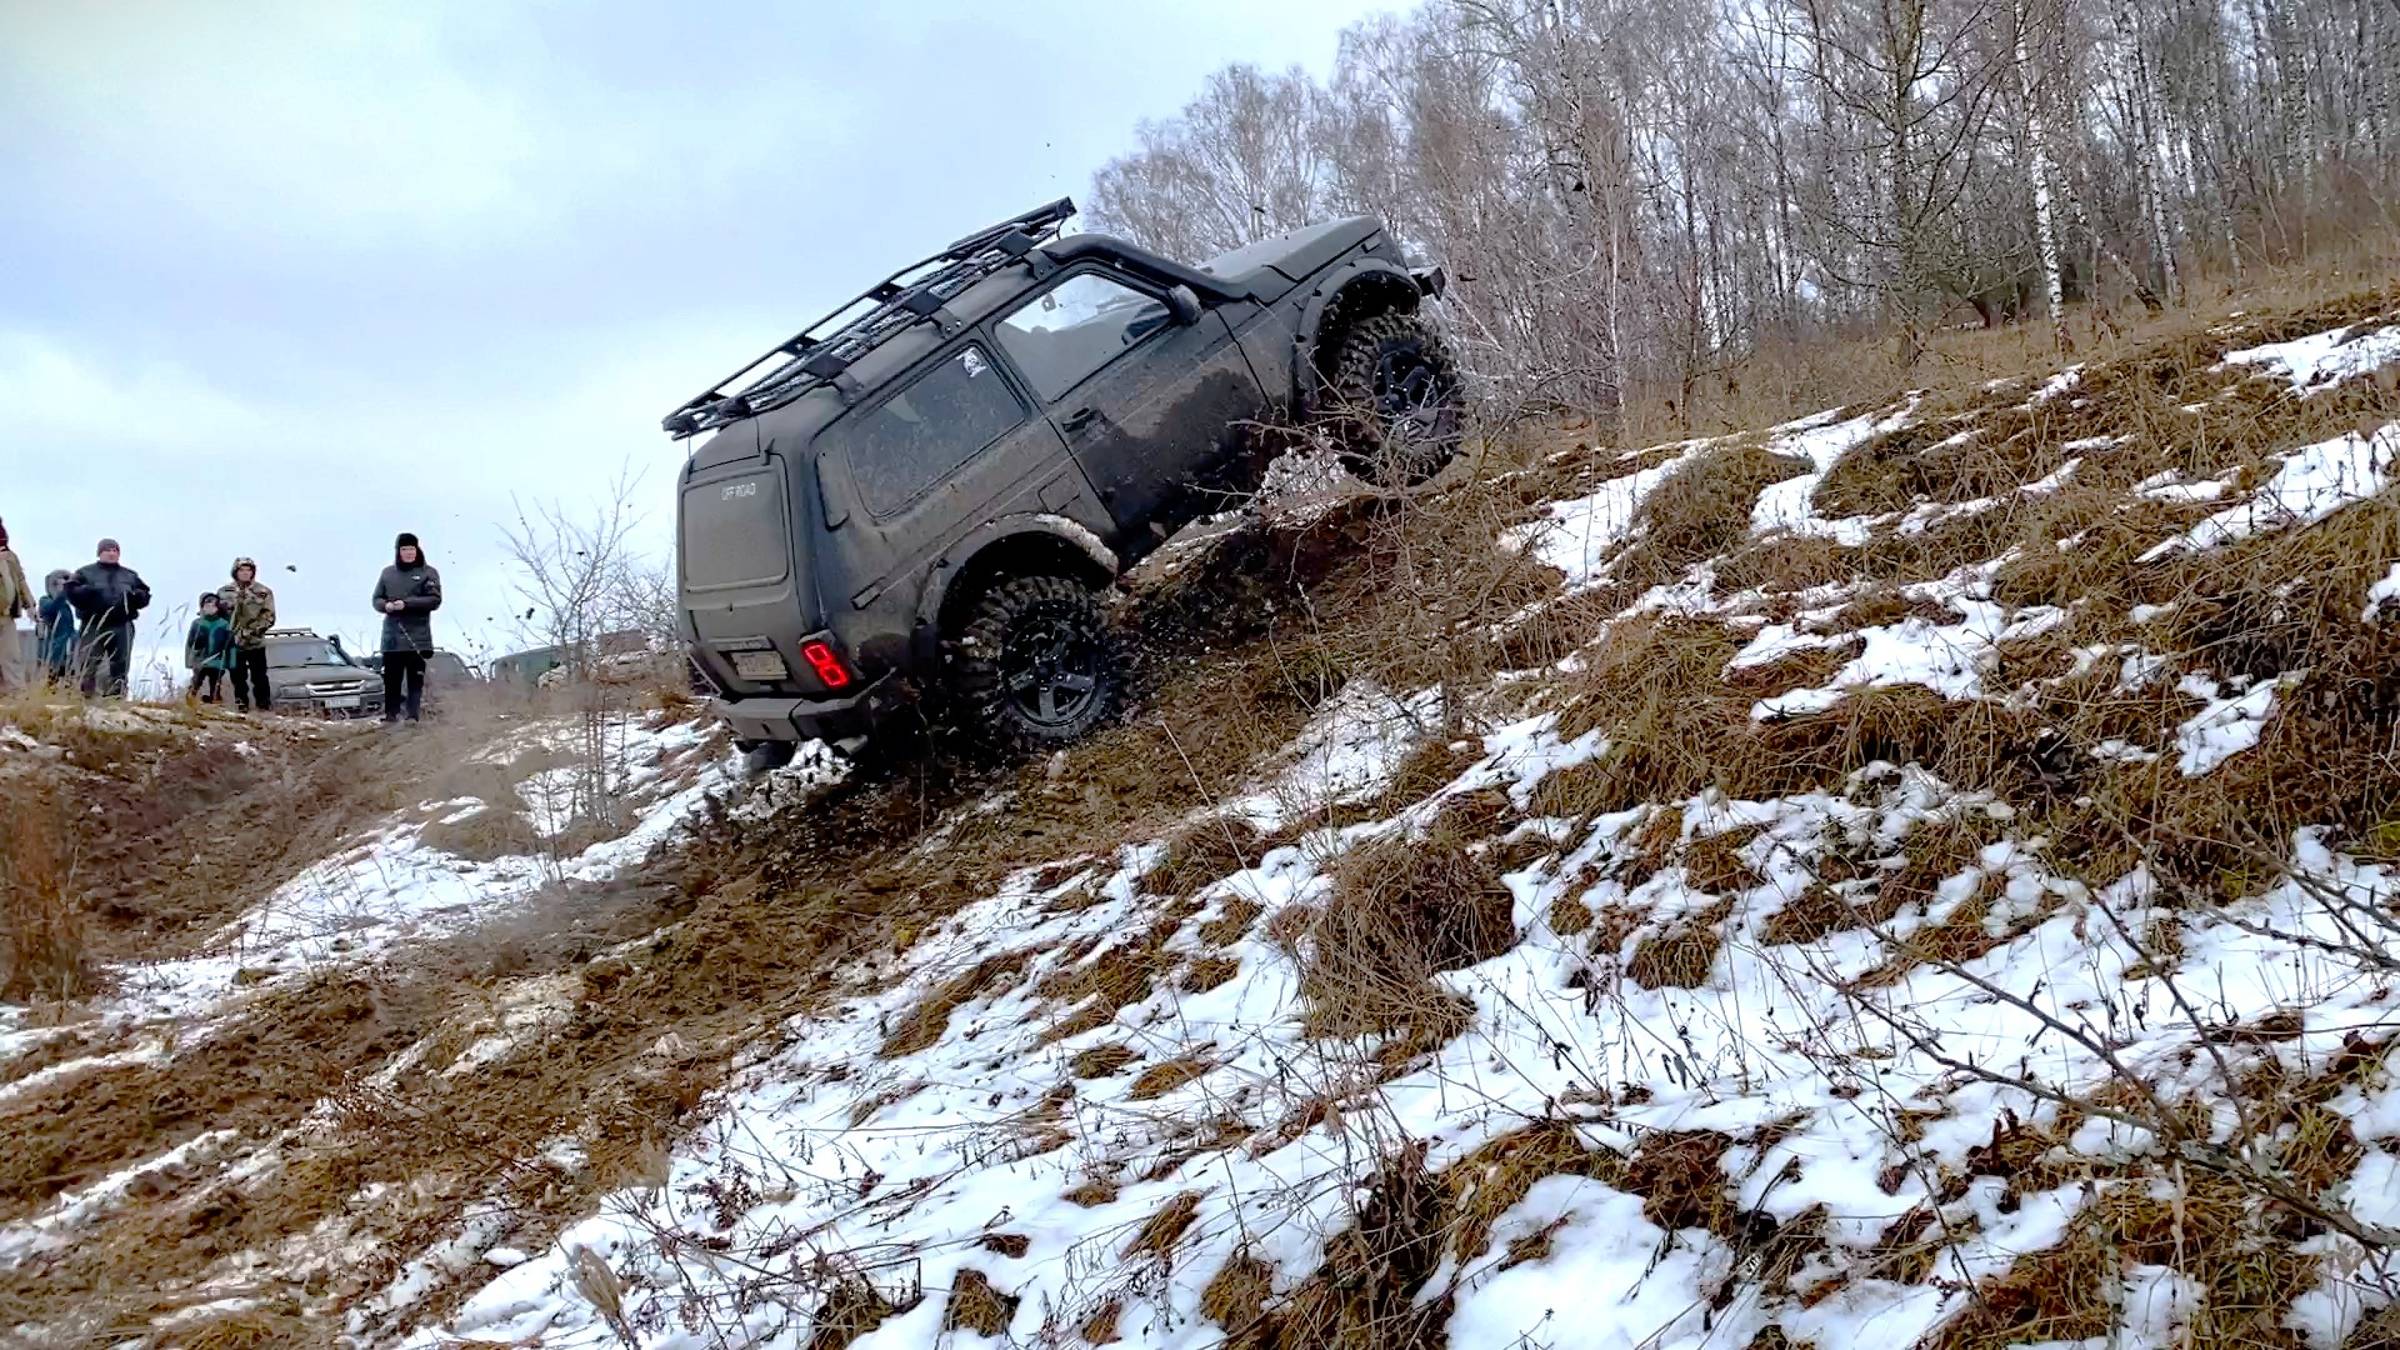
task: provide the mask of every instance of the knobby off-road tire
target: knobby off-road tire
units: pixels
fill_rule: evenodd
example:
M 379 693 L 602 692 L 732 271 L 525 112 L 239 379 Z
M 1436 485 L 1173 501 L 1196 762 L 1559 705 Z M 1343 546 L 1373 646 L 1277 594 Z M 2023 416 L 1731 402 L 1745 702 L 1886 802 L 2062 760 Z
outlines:
M 1370 316 L 1349 327 L 1338 338 L 1328 366 L 1325 408 L 1345 465 L 1362 479 L 1383 488 L 1415 487 L 1439 474 L 1458 452 L 1464 417 L 1463 387 L 1452 356 L 1433 326 L 1420 314 L 1396 311 Z
M 1093 593 L 1063 576 L 1034 576 L 1001 582 L 975 600 L 955 641 L 951 680 L 960 721 L 977 739 L 998 750 L 1049 750 L 1068 744 L 1090 733 L 1116 711 L 1124 689 L 1122 653 L 1115 635 Z

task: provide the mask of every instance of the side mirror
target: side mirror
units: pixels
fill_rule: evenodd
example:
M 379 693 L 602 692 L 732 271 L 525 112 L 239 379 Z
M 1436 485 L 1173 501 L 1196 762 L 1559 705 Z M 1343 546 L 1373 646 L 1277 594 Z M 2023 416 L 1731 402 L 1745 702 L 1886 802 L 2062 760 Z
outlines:
M 1196 293 L 1187 285 L 1178 284 L 1167 289 L 1166 302 L 1170 313 L 1178 324 L 1188 325 L 1198 321 L 1203 313 L 1202 305 Z

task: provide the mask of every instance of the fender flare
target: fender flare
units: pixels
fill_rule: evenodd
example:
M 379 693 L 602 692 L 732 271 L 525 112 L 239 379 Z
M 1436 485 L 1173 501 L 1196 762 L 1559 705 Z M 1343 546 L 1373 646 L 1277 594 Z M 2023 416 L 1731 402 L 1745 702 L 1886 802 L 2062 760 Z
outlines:
M 1089 562 L 1096 575 L 1112 579 L 1123 572 L 1123 560 L 1093 530 L 1063 515 L 1045 512 L 1011 514 L 988 521 L 950 546 L 933 562 L 919 591 L 912 629 L 912 653 L 921 663 L 938 658 L 940 617 L 953 583 L 992 548 L 1034 536 L 1058 542 Z
M 1361 282 L 1377 288 L 1390 287 L 1397 296 L 1405 296 L 1400 307 L 1414 311 L 1424 290 L 1417 277 L 1397 264 L 1375 257 L 1360 257 L 1336 269 L 1319 284 L 1304 305 L 1294 339 L 1294 364 L 1297 404 L 1303 411 L 1313 408 L 1319 391 L 1320 376 L 1313 355 L 1327 318 L 1344 292 Z

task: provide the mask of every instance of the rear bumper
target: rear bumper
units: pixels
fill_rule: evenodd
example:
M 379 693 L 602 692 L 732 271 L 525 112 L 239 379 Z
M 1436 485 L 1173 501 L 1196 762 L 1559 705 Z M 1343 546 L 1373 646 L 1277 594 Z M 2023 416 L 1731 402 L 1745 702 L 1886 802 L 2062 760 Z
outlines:
M 817 739 L 832 742 L 865 735 L 901 702 L 893 675 L 888 673 L 847 698 L 833 699 L 758 697 L 714 699 L 710 707 L 730 727 L 737 741 L 794 741 Z

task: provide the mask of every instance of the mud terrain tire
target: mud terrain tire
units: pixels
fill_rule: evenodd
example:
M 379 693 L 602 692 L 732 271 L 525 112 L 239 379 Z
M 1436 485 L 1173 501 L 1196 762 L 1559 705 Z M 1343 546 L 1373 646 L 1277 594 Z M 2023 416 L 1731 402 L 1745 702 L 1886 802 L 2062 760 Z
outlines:
M 1116 637 L 1092 592 L 1063 576 L 1033 576 L 1000 582 L 975 600 L 958 632 L 951 675 L 960 721 L 977 739 L 998 750 L 1049 750 L 1071 743 L 1090 733 L 1115 711 L 1123 691 L 1122 655 Z
M 1343 330 L 1330 357 L 1325 402 L 1346 468 L 1379 488 L 1413 487 L 1438 475 L 1457 454 L 1464 415 L 1463 387 L 1451 355 L 1433 326 L 1419 314 L 1395 311 L 1371 316 Z

